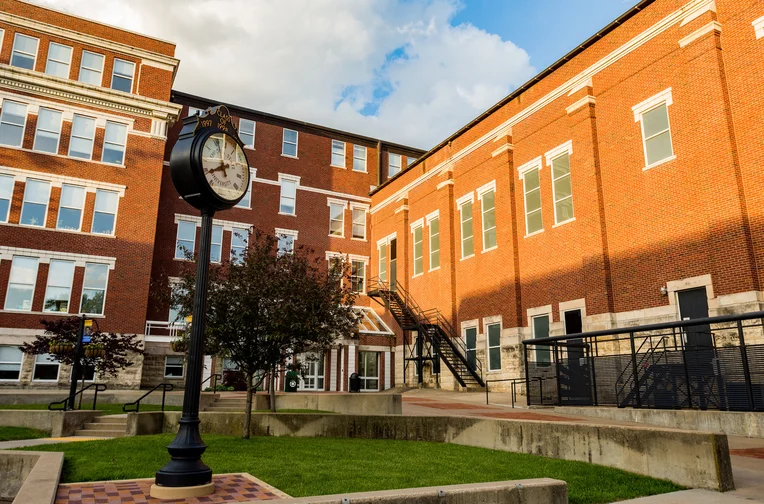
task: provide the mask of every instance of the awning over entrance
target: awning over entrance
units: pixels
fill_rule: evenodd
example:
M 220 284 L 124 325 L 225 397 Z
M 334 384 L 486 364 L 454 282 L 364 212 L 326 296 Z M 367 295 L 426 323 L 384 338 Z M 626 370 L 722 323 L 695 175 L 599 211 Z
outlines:
M 372 308 L 357 306 L 353 308 L 363 316 L 358 324 L 359 334 L 372 334 L 394 336 L 393 332 Z

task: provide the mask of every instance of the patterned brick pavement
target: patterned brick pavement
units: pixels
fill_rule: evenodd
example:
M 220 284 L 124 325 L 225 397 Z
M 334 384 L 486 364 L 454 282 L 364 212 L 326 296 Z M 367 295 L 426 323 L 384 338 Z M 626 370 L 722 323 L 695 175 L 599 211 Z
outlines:
M 213 476 L 213 481 L 215 485 L 215 493 L 208 496 L 184 499 L 170 500 L 161 500 L 152 498 L 148 495 L 154 479 L 147 479 L 85 483 L 61 484 L 58 488 L 55 504 L 154 504 L 181 503 L 185 504 L 246 502 L 270 500 L 276 500 L 288 497 L 287 495 L 247 474 L 225 474 Z

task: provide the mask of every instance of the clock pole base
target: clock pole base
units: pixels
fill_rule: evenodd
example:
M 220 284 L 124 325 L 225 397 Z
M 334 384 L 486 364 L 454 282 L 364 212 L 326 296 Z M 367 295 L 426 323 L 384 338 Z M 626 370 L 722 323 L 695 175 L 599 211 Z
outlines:
M 161 486 L 154 484 L 150 486 L 150 497 L 158 499 L 181 499 L 211 495 L 215 490 L 215 484 L 211 482 L 203 485 L 184 487 L 171 487 Z

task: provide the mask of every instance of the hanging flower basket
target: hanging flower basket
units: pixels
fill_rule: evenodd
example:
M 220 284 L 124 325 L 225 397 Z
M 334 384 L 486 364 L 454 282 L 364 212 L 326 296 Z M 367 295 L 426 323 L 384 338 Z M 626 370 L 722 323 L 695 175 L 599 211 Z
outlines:
M 71 342 L 64 342 L 52 341 L 49 346 L 49 353 L 56 355 L 64 355 L 72 353 L 74 347 Z
M 102 345 L 96 345 L 87 345 L 84 350 L 86 357 L 91 359 L 102 358 L 105 356 L 105 350 Z
M 171 341 L 170 345 L 173 352 L 182 353 L 186 353 L 188 347 L 186 339 L 176 339 Z

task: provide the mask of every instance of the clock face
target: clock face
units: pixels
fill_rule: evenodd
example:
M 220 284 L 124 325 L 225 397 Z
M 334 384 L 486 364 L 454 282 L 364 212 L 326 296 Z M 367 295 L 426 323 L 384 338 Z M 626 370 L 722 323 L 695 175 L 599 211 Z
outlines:
M 249 168 L 246 157 L 238 143 L 228 135 L 220 132 L 207 138 L 202 149 L 202 165 L 205 177 L 211 189 L 224 200 L 231 201 L 237 200 L 247 192 L 249 180 Z

